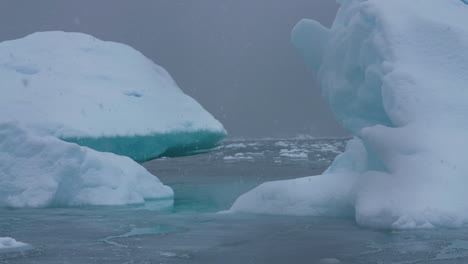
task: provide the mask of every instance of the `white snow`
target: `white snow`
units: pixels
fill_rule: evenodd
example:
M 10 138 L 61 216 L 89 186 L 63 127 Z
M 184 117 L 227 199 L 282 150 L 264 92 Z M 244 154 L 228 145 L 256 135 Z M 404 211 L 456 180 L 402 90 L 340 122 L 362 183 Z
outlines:
M 52 136 L 44 135 L 38 135 L 21 127 L 16 123 L 2 123 L 0 127 L 0 206 L 15 207 L 79 206 L 84 205 L 114 205 L 139 204 L 151 199 L 173 199 L 173 189 L 164 185 L 144 168 L 129 158 L 109 153 L 102 153 L 75 144 L 62 141 Z
M 59 138 L 65 139 L 88 138 L 140 137 L 140 141 L 155 140 L 144 136 L 164 135 L 184 132 L 185 133 L 205 132 L 217 135 L 213 140 L 217 141 L 226 134 L 223 126 L 196 101 L 182 92 L 166 70 L 154 63 L 136 50 L 124 44 L 100 40 L 89 35 L 78 33 L 54 32 L 38 32 L 17 40 L 0 42 L 0 123 L 15 121 Z M 104 148 L 110 143 L 104 143 L 96 148 L 102 151 L 129 148 L 125 143 L 115 141 L 112 143 L 122 145 L 109 149 Z M 189 145 L 197 140 L 168 145 L 166 141 L 159 152 L 182 145 Z M 162 153 L 148 153 L 152 159 Z M 138 147 L 144 152 L 144 142 Z M 139 154 L 144 157 L 135 160 L 144 160 L 146 156 Z M 129 150 L 123 152 L 133 152 Z
M 82 33 L 48 32 L 33 33 L 25 38 L 0 43 L 0 75 L 3 92 L 0 101 L 0 121 L 8 121 L 12 119 L 37 126 L 50 131 L 53 136 L 61 137 L 135 135 L 145 135 L 153 133 L 166 133 L 172 131 L 184 131 L 207 130 L 224 131 L 222 125 L 200 106 L 195 100 L 184 94 L 165 70 L 131 47 L 119 43 L 103 41 Z
M 11 249 L 15 248 L 19 248 L 29 246 L 28 244 L 16 241 L 16 240 L 10 237 L 0 237 L 0 250 Z
M 287 214 L 298 214 L 354 217 L 359 225 L 372 227 L 402 229 L 409 228 L 458 227 L 468 225 L 468 197 L 465 190 L 468 185 L 468 162 L 466 158 L 468 121 L 468 5 L 458 0 L 340 0 L 341 6 L 331 30 L 314 21 L 302 20 L 293 31 L 293 41 L 305 57 L 310 68 L 317 72 L 325 99 L 329 102 L 336 117 L 356 137 L 347 144 L 346 151 L 338 156 L 332 165 L 323 175 L 294 180 L 266 183 L 239 198 L 231 208 L 233 212 L 253 212 Z

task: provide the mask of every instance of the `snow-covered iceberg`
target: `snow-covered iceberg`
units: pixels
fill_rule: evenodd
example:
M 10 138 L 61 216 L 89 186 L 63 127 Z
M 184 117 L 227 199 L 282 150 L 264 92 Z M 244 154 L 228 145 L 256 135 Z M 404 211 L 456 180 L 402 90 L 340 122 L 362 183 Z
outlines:
M 100 205 L 115 205 L 138 204 L 143 203 L 147 200 L 160 199 L 173 199 L 173 192 L 171 188 L 162 184 L 159 180 L 139 164 L 129 158 L 110 153 L 103 153 L 72 143 L 66 142 L 49 135 L 38 135 L 27 130 L 15 123 L 2 123 L 0 127 L 0 207 L 40 207 L 63 206 Z
M 0 42 L 0 123 L 15 121 L 41 132 L 100 151 L 111 152 L 129 157 L 140 162 L 163 156 L 179 156 L 192 154 L 213 148 L 226 134 L 223 126 L 196 101 L 183 93 L 167 72 L 136 50 L 123 44 L 105 41 L 80 33 L 52 32 L 39 32 L 17 40 Z
M 397 228 L 459 227 L 468 224 L 468 159 L 466 155 L 468 143 L 468 6 L 464 0 L 340 0 L 341 7 L 330 30 L 314 21 L 302 20 L 292 32 L 293 42 L 305 57 L 310 68 L 317 72 L 325 99 L 329 102 L 336 117 L 356 137 L 347 144 L 347 150 L 337 157 L 333 164 L 323 175 L 294 180 L 266 183 L 240 197 L 230 209 L 234 212 L 243 212 L 354 217 L 360 225 L 382 228 Z

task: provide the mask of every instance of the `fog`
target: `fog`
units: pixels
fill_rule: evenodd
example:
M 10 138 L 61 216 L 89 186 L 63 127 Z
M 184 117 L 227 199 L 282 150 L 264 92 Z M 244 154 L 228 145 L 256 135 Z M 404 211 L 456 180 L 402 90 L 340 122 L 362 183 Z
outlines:
M 323 99 L 312 73 L 308 71 L 301 57 L 291 44 L 290 31 L 301 18 L 313 18 L 326 25 L 330 25 L 336 13 L 338 5 L 332 0 L 143 0 L 136 1 L 120 0 L 86 0 L 74 1 L 68 0 L 16 1 L 0 0 L 0 41 L 19 38 L 37 31 L 59 30 L 84 32 L 101 39 L 128 44 L 168 70 L 184 92 L 193 97 L 223 123 L 232 137 L 270 137 L 306 134 L 317 136 L 341 136 L 347 134 L 334 119 L 328 106 Z

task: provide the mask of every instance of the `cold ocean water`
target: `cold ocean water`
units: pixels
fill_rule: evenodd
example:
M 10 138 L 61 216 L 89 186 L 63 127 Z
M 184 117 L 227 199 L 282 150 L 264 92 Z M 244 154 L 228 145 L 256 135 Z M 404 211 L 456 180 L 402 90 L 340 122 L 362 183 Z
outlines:
M 215 152 L 196 156 L 180 158 L 166 158 L 144 163 L 145 167 L 175 190 L 175 201 L 154 201 L 141 206 L 61 208 L 35 209 L 0 209 L 0 237 L 9 236 L 32 246 L 0 251 L 0 263 L 325 263 L 468 263 L 468 229 L 443 229 L 396 231 L 361 228 L 351 219 L 340 219 L 297 216 L 280 216 L 229 214 L 216 213 L 229 209 L 237 197 L 264 182 L 320 174 L 329 166 L 334 157 L 344 149 L 345 140 L 339 139 L 282 139 L 227 141 Z

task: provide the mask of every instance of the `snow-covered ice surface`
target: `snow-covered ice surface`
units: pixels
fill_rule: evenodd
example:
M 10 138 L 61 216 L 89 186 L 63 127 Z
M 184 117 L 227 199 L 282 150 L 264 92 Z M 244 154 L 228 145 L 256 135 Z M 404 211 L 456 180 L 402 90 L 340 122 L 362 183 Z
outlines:
M 343 0 L 335 21 L 329 30 L 315 21 L 303 20 L 294 28 L 292 36 L 294 44 L 303 53 L 310 68 L 318 73 L 324 97 L 330 104 L 336 117 L 355 137 L 347 146 L 346 152 L 337 157 L 332 166 L 321 176 L 267 183 L 240 197 L 230 210 L 240 212 L 353 217 L 361 226 L 397 229 L 442 227 L 460 227 L 468 224 L 468 200 L 465 188 L 468 184 L 468 162 L 465 154 L 468 147 L 466 132 L 468 128 L 468 13 L 468 6 L 461 0 Z
M 358 227 L 352 219 L 288 215 L 218 214 L 218 211 L 227 210 L 239 195 L 264 182 L 289 179 L 321 173 L 328 167 L 336 156 L 336 152 L 328 151 L 324 146 L 336 147 L 337 153 L 343 150 L 345 140 L 283 140 L 286 146 L 275 146 L 278 140 L 260 141 L 242 141 L 247 147 L 241 150 L 221 147 L 215 152 L 189 157 L 158 159 L 142 165 L 175 190 L 175 200 L 173 206 L 161 205 L 156 201 L 142 205 L 102 207 L 48 208 L 41 209 L 27 208 L 12 209 L 0 208 L 0 236 L 9 236 L 35 247 L 21 252 L 0 252 L 0 263 L 16 264 L 31 263 L 41 264 L 58 263 L 80 264 L 85 263 L 140 263 L 195 264 L 220 263 L 232 264 L 247 263 L 259 263 L 280 264 L 288 263 L 401 264 L 405 263 L 458 264 L 468 264 L 467 229 L 454 229 L 404 230 L 396 231 L 365 229 Z M 308 150 L 309 159 L 293 159 L 280 156 L 280 149 L 302 148 Z M 252 155 L 256 162 L 241 160 L 227 163 L 223 158 L 240 152 L 245 153 L 263 153 L 263 155 Z
M 139 164 L 129 158 L 110 153 L 102 153 L 76 144 L 63 141 L 52 136 L 39 136 L 23 128 L 16 123 L 2 123 L 0 127 L 0 207 L 46 207 L 69 206 L 143 204 L 145 200 L 166 199 L 173 200 L 173 192 L 171 188 L 162 184 L 158 179 Z
M 130 157 L 137 161 L 144 161 L 161 156 L 178 156 L 192 154 L 213 148 L 227 134 L 222 125 L 192 98 L 184 94 L 166 71 L 134 49 L 123 44 L 100 40 L 82 33 L 51 32 L 38 32 L 17 40 L 0 42 L 0 123 L 11 121 L 19 122 L 41 132 L 100 151 L 112 152 Z

